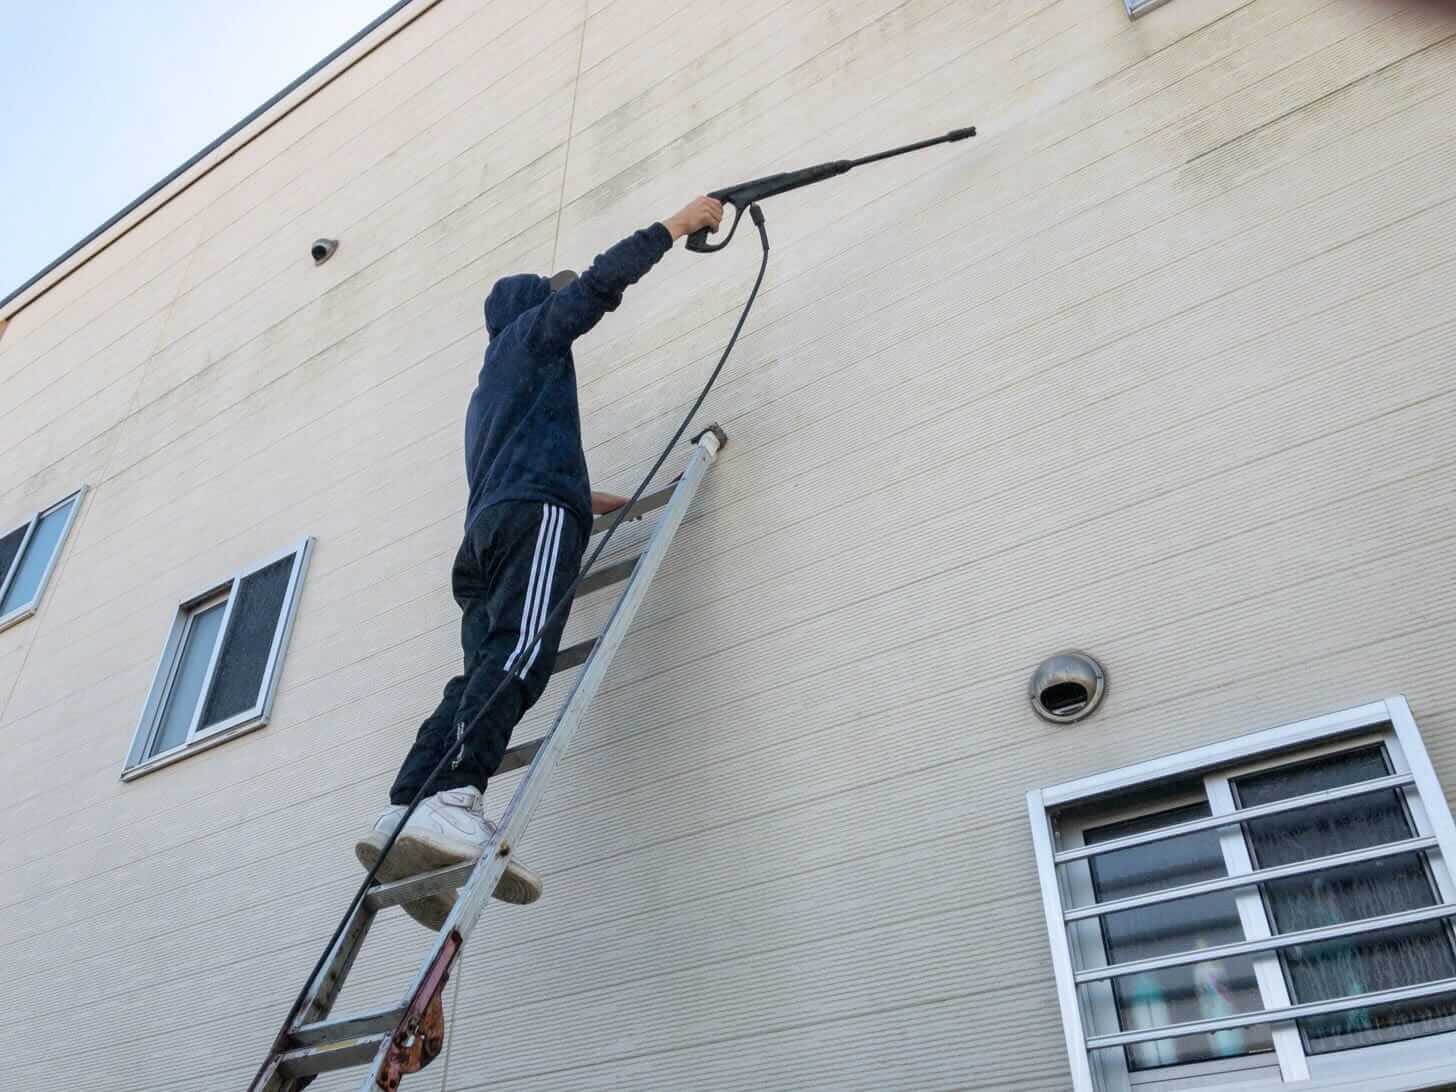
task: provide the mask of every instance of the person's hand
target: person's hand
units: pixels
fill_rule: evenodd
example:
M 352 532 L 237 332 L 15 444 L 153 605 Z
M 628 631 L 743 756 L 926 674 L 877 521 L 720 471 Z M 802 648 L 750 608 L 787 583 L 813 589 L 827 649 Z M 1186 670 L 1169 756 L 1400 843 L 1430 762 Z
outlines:
M 704 228 L 715 232 L 721 223 L 724 213 L 723 203 L 715 198 L 699 196 L 676 213 L 662 221 L 674 240 Z
M 628 498 L 604 492 L 592 491 L 591 495 L 592 515 L 603 515 L 617 510 L 626 505 Z

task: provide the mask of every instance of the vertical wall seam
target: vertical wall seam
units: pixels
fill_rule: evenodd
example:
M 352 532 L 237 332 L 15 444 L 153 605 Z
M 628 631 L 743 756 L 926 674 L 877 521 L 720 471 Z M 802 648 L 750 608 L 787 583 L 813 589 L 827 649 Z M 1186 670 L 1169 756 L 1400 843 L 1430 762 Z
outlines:
M 579 36 L 578 57 L 572 92 L 572 97 L 567 130 L 561 182 L 558 198 L 558 207 L 550 272 L 555 272 L 558 267 L 559 247 L 562 220 L 564 213 L 566 188 L 568 176 L 570 151 L 574 127 L 575 110 L 578 96 L 584 56 L 584 42 L 590 16 L 589 9 L 589 0 L 583 0 L 583 14 Z
M 172 299 L 159 312 L 161 320 L 153 346 L 136 367 L 137 386 L 124 412 L 112 427 L 114 438 L 112 448 L 107 454 L 96 483 L 98 487 L 111 479 L 115 463 L 116 446 L 121 430 L 142 408 L 142 393 L 145 387 L 145 379 L 157 356 L 167 344 L 166 334 L 180 297 L 186 293 L 192 264 L 205 241 L 202 237 L 201 217 L 194 219 L 194 241 L 182 264 Z
M 590 17 L 589 0 L 583 0 L 576 69 L 573 81 L 562 169 L 550 272 L 557 270 L 562 219 L 564 212 L 571 143 L 574 130 L 575 112 L 579 91 L 587 26 Z M 454 976 L 453 994 L 448 1013 L 446 1042 L 441 1063 L 441 1092 L 448 1092 L 449 1064 L 458 1018 L 458 1004 L 461 990 L 464 956 Z

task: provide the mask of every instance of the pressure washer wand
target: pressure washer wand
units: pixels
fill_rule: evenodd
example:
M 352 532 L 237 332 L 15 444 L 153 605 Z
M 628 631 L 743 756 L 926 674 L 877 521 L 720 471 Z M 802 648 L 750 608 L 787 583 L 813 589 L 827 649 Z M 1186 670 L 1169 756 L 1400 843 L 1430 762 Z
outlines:
M 688 249 L 701 253 L 711 253 L 722 249 L 731 242 L 744 209 L 765 198 L 817 183 L 847 172 L 856 167 L 946 143 L 956 142 L 977 135 L 973 126 L 952 131 L 947 134 L 856 159 L 831 161 L 806 168 L 772 175 L 713 191 L 708 195 L 734 207 L 734 220 L 726 237 L 716 244 L 709 242 L 707 228 L 690 234 L 687 244 Z

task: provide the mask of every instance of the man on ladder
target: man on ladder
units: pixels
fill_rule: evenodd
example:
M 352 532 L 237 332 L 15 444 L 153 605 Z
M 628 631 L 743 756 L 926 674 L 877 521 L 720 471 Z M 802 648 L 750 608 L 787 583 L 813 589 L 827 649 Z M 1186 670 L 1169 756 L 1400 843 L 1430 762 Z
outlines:
M 469 495 L 463 541 L 452 567 L 452 590 L 462 612 L 463 673 L 449 680 L 438 708 L 423 722 L 390 790 L 390 804 L 355 848 L 363 866 L 373 868 L 409 804 L 448 750 L 454 753 L 402 830 L 376 875 L 383 884 L 478 858 L 496 829 L 482 812 L 483 790 L 503 758 L 512 730 L 548 685 L 567 613 L 548 619 L 554 596 L 577 575 L 594 516 L 618 509 L 626 499 L 591 491 L 582 443 L 572 343 L 620 304 L 624 291 L 648 272 L 681 236 L 720 226 L 723 203 L 701 196 L 672 216 L 637 232 L 604 252 L 580 278 L 568 270 L 548 278 L 526 273 L 497 280 L 484 305 L 489 348 L 466 413 L 465 447 Z M 541 879 L 512 858 L 495 890 L 495 897 L 512 903 L 532 903 L 541 893 Z M 456 898 L 451 890 L 406 904 L 407 913 L 432 929 L 440 929 Z M 512 677 L 494 702 L 486 701 L 508 675 Z

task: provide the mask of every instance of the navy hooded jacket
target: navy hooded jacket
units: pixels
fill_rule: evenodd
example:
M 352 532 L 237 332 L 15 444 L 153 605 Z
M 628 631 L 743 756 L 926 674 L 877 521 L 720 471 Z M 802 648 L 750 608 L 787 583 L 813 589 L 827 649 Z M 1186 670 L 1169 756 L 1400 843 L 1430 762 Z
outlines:
M 590 483 L 582 443 L 572 343 L 620 305 L 625 289 L 646 274 L 672 246 L 671 233 L 660 223 L 638 231 L 597 257 L 591 267 L 573 282 L 553 294 L 546 278 L 528 273 L 505 277 L 495 283 L 484 304 L 489 345 L 466 415 L 465 448 L 469 493 L 466 527 L 486 508 L 503 501 L 537 501 L 561 505 L 580 520 L 585 540 L 591 525 Z

